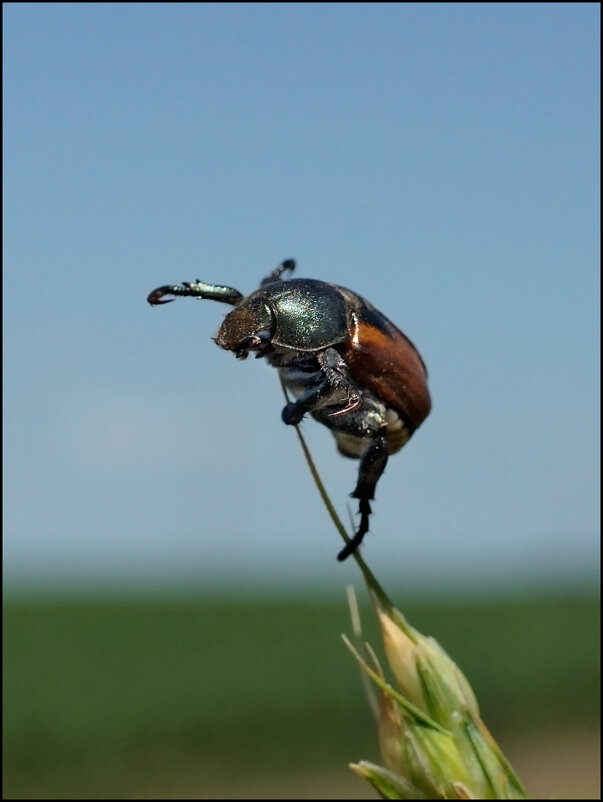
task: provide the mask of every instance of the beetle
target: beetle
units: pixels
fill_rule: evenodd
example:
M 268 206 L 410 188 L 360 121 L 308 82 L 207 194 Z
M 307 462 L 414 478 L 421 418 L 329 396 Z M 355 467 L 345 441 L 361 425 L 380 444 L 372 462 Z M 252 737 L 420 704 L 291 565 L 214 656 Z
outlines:
M 341 562 L 358 548 L 369 528 L 369 517 L 377 483 L 384 471 L 389 456 L 399 451 L 429 414 L 431 406 L 426 367 L 416 347 L 385 315 L 358 294 L 338 285 L 314 279 L 296 278 L 283 279 L 283 273 L 293 273 L 295 261 L 288 258 L 262 281 L 259 289 L 247 296 L 230 287 L 198 281 L 175 286 L 165 285 L 152 291 L 146 300 L 153 306 L 172 302 L 166 295 L 212 299 L 235 307 L 224 319 L 214 341 L 243 360 L 251 353 L 278 369 L 284 384 L 294 398 L 282 411 L 282 420 L 289 425 L 297 425 L 307 413 L 333 431 L 340 454 L 360 460 L 357 483 L 351 496 L 359 501 L 360 522 L 357 531 L 337 556 Z

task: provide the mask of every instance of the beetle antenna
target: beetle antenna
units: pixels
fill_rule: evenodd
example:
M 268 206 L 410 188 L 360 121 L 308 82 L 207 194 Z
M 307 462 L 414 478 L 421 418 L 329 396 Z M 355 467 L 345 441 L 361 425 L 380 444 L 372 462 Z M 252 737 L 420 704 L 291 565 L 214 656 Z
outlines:
M 150 305 L 159 305 L 171 302 L 175 299 L 162 300 L 163 296 L 168 295 L 173 295 L 179 297 L 194 297 L 200 299 L 209 299 L 225 303 L 236 306 L 244 297 L 240 292 L 233 288 L 219 285 L 209 284 L 197 280 L 193 283 L 185 282 L 181 285 L 165 285 L 155 289 L 146 297 Z

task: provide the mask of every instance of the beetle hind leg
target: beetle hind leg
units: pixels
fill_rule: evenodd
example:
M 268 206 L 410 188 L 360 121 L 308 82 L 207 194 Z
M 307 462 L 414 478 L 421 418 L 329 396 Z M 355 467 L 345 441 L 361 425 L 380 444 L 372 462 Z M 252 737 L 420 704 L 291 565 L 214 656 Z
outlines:
M 340 552 L 337 557 L 338 561 L 343 561 L 353 553 L 358 548 L 369 529 L 369 518 L 371 511 L 370 501 L 374 499 L 375 490 L 377 483 L 384 471 L 388 458 L 388 448 L 386 434 L 386 427 L 381 427 L 362 456 L 359 471 L 358 481 L 355 489 L 351 495 L 359 501 L 360 526 L 353 537 Z

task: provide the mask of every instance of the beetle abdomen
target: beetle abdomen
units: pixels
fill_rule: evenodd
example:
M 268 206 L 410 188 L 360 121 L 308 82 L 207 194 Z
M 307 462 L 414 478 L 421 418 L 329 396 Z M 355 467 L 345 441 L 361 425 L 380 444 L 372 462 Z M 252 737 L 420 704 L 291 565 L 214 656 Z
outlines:
M 343 355 L 352 376 L 360 385 L 366 387 L 398 413 L 406 424 L 414 431 L 430 413 L 431 401 L 427 385 L 427 374 L 425 366 L 415 346 L 392 322 L 365 300 L 346 289 L 347 296 L 351 298 L 354 310 L 350 327 L 350 335 L 344 346 Z

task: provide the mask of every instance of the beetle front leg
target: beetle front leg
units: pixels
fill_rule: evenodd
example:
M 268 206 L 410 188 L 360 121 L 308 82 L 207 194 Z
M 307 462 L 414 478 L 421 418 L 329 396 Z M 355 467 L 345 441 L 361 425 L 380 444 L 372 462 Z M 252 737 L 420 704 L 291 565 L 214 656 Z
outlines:
M 157 288 L 147 295 L 147 301 L 151 306 L 166 304 L 172 302 L 175 298 L 163 300 L 164 296 L 171 295 L 178 297 L 194 297 L 200 299 L 207 299 L 214 300 L 232 305 L 238 305 L 244 296 L 237 290 L 226 286 L 210 284 L 198 280 L 195 282 L 185 282 L 181 285 L 165 285 Z
M 351 497 L 359 499 L 360 524 L 358 530 L 354 536 L 339 553 L 337 559 L 342 562 L 357 549 L 369 529 L 369 517 L 371 512 L 370 501 L 374 499 L 375 490 L 377 483 L 384 471 L 388 460 L 388 450 L 385 427 L 382 427 L 378 432 L 364 453 L 361 459 L 357 484 Z

